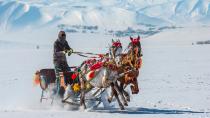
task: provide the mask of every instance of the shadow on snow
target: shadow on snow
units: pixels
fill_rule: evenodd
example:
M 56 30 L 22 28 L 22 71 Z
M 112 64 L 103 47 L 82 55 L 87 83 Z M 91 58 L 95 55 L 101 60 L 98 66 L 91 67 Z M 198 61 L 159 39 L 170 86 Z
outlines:
M 189 110 L 173 110 L 175 109 L 169 110 L 170 109 L 166 110 L 164 109 L 148 108 L 132 107 L 131 108 L 127 108 L 124 110 L 120 110 L 117 108 L 111 108 L 107 109 L 101 108 L 93 109 L 89 112 L 93 112 L 108 113 L 113 113 L 128 114 L 195 114 L 206 113 L 210 113 L 210 112 L 193 111 Z

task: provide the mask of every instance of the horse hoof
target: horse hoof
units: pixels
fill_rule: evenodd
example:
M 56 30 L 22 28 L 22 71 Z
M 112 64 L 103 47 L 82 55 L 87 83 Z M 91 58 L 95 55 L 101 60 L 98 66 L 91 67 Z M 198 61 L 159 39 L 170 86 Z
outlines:
M 130 102 L 130 98 L 125 99 L 129 102 Z
M 120 103 L 119 106 L 121 110 L 124 110 L 125 109 L 122 103 Z
M 128 103 L 126 102 L 125 101 L 124 106 L 128 106 Z
M 86 105 L 84 104 L 82 105 L 80 105 L 80 109 L 83 110 L 87 109 Z
M 109 98 L 106 100 L 110 103 L 111 103 L 111 99 Z
M 120 106 L 121 111 L 122 110 L 125 110 L 124 106 Z

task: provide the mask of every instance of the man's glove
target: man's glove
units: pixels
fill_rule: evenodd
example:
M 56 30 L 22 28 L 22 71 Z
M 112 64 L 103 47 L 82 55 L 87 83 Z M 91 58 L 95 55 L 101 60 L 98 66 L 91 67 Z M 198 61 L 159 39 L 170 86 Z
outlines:
M 67 50 L 67 53 L 69 57 L 73 52 L 73 49 L 71 47 L 70 50 Z
M 68 54 L 69 57 L 73 52 L 73 49 L 70 49 L 68 50 L 61 51 L 65 54 Z

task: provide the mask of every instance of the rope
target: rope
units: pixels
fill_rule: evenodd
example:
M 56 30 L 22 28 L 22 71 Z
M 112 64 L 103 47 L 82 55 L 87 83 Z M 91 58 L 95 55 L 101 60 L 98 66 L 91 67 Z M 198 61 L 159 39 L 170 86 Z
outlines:
M 74 53 L 82 57 L 91 58 L 99 58 L 101 57 L 91 56 L 87 56 L 82 54 L 76 53 Z
M 73 52 L 73 53 L 78 55 L 82 57 L 91 58 L 103 58 L 104 56 L 104 54 L 99 54 L 91 53 L 77 52 Z M 86 56 L 88 55 L 95 55 L 93 56 Z
M 73 68 L 78 68 L 78 66 L 72 66 L 68 68 L 75 69 Z
M 98 55 L 96 56 L 100 55 L 104 55 L 102 54 L 91 53 L 79 52 L 74 52 L 72 53 L 79 54 L 83 54 L 94 55 Z

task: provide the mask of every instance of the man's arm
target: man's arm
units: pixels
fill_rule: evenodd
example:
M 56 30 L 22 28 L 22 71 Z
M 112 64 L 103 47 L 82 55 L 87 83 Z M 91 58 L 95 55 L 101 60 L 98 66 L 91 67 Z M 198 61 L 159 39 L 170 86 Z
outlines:
M 69 57 L 71 55 L 73 51 L 73 50 L 69 45 L 67 41 L 65 41 L 65 50 Z
M 71 50 L 71 48 L 68 43 L 69 42 L 65 41 L 65 50 Z
M 56 42 L 54 44 L 54 54 L 58 56 L 63 56 L 65 53 L 65 51 L 61 51 L 59 50 Z

